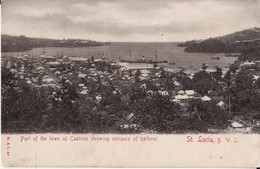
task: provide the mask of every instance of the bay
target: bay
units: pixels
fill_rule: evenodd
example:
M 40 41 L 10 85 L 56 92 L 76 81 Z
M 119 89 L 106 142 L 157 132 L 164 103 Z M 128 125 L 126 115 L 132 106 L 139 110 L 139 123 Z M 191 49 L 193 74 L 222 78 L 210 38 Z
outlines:
M 209 65 L 209 67 L 219 66 L 223 68 L 228 66 L 228 64 L 233 63 L 238 57 L 225 57 L 223 53 L 190 53 L 184 52 L 184 47 L 178 47 L 176 42 L 159 43 L 153 42 L 149 43 L 127 42 L 114 42 L 109 45 L 105 46 L 89 47 L 73 48 L 55 47 L 46 47 L 45 49 L 46 55 L 57 55 L 77 56 L 91 58 L 91 56 L 98 57 L 106 57 L 114 61 L 119 61 L 119 59 L 128 59 L 131 52 L 132 60 L 137 60 L 142 59 L 143 55 L 145 58 L 155 60 L 155 53 L 156 53 L 158 60 L 166 60 L 171 63 L 172 58 L 176 65 L 171 65 L 167 64 L 163 66 L 174 68 L 177 67 L 189 68 L 190 67 L 197 68 L 201 68 L 202 63 L 205 63 Z M 28 53 L 37 56 L 41 55 L 43 51 L 43 48 L 35 48 L 27 52 Z M 15 52 L 8 53 L 4 53 L 1 55 L 15 56 L 18 54 Z M 219 60 L 213 59 L 211 57 L 219 57 Z M 18 55 L 22 55 L 21 51 Z

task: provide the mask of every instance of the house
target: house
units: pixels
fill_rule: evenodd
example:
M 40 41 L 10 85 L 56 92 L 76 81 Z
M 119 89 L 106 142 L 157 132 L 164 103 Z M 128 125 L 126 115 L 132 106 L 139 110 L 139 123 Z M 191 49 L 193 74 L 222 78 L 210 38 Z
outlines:
M 205 96 L 200 98 L 202 99 L 200 100 L 205 101 L 210 101 L 212 99 L 207 96 Z
M 250 133 L 251 127 L 249 126 L 253 125 L 250 123 L 252 123 L 251 119 L 250 121 L 246 120 L 245 122 L 245 119 L 243 120 L 239 118 L 233 118 L 235 119 L 231 121 L 232 123 L 230 125 L 231 129 L 235 130 L 236 131 L 248 133 L 249 131 Z
M 258 80 L 258 79 L 260 76 L 254 75 L 253 76 L 254 80 Z
M 159 91 L 159 94 L 163 96 L 169 96 L 169 95 L 168 91 Z
M 225 103 L 222 101 L 221 101 L 216 105 L 220 107 L 224 106 Z
M 28 84 L 32 84 L 33 83 L 29 80 L 25 82 Z
M 180 100 L 176 99 L 171 99 L 172 102 L 180 103 Z
M 39 78 L 40 77 L 32 77 L 32 81 L 33 83 L 37 83 Z
M 99 95 L 97 95 L 96 98 L 96 102 L 99 103 L 102 99 L 103 98 Z
M 180 86 L 182 84 L 178 83 L 180 82 L 174 81 L 174 85 L 176 86 Z
M 134 113 L 130 113 L 129 115 L 125 117 L 125 120 L 128 121 L 131 119 L 132 119 L 132 118 L 134 115 Z
M 119 120 L 114 123 L 122 129 L 127 129 L 129 127 L 128 122 L 121 118 L 120 120 L 119 118 Z
M 147 95 L 148 94 L 152 96 L 154 95 L 154 92 L 151 90 L 147 91 Z
M 182 90 L 181 90 L 177 92 L 179 93 L 177 94 L 181 94 L 181 95 L 186 93 Z
M 55 74 L 56 75 L 60 75 L 63 74 L 59 71 L 56 71 Z
M 256 60 L 258 61 L 254 61 L 255 64 L 259 66 L 260 66 L 260 60 Z
M 60 59 L 64 62 L 69 62 L 69 60 L 70 60 L 68 56 L 65 55 L 65 56 L 62 57 L 64 58 Z
M 105 60 L 102 58 L 94 58 L 94 62 L 103 62 Z
M 57 59 L 53 56 L 44 55 L 40 55 L 39 58 L 48 60 L 53 61 L 55 61 Z
M 52 62 L 47 63 L 48 66 L 51 67 L 57 67 L 61 65 L 61 63 L 59 62 L 54 61 Z
M 51 88 L 58 89 L 58 86 L 56 84 L 52 83 L 49 84 L 49 85 Z
M 186 90 L 184 91 L 186 95 L 191 96 L 195 94 L 194 90 Z
M 177 100 L 184 100 L 189 99 L 189 96 L 187 95 L 176 95 L 175 98 Z
M 161 83 L 155 83 L 156 87 L 161 87 L 162 86 Z
M 53 78 L 47 78 L 46 81 L 48 83 L 53 82 Z
M 86 58 L 82 57 L 78 57 L 74 56 L 76 57 L 69 57 L 69 60 L 73 62 L 83 62 L 89 60 Z
M 231 123 L 231 126 L 234 128 L 243 128 L 244 126 L 240 123 L 236 122 L 232 122 L 234 123 Z
M 78 76 L 78 78 L 84 78 L 88 75 L 87 74 L 83 74 L 81 72 Z
M 249 67 L 255 65 L 255 63 L 254 62 L 250 62 L 246 61 L 247 62 L 243 62 L 239 65 L 242 67 Z
M 188 76 L 188 78 L 193 79 L 193 76 L 189 75 L 191 76 Z
M 258 126 L 260 126 L 260 120 L 253 120 L 253 123 L 257 125 Z
M 144 91 L 145 91 L 147 87 L 146 83 L 143 84 L 139 87 Z
M 77 85 L 80 87 L 84 87 L 86 85 L 82 84 Z
M 219 101 L 217 104 L 217 106 L 221 108 L 222 109 L 227 109 L 228 107 L 228 105 L 223 101 Z

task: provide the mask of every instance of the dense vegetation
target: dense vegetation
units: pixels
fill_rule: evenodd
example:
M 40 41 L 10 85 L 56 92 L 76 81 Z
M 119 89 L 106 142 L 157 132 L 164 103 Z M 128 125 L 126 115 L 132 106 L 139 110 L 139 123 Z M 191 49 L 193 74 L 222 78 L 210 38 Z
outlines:
M 226 50 L 226 48 L 225 44 L 221 41 L 217 39 L 210 39 L 203 41 L 199 43 L 188 44 L 189 46 L 183 51 L 188 52 L 199 52 L 204 53 L 202 52 L 208 53 L 212 52 L 213 53 L 217 53 L 222 52 Z
M 241 57 L 240 55 L 238 59 L 240 61 L 253 61 L 260 60 L 260 48 L 256 49 L 245 50 L 241 53 Z
M 252 48 L 258 47 L 256 48 L 260 48 L 260 44 L 253 44 L 256 42 L 251 42 L 253 43 L 249 45 L 244 43 L 236 43 L 236 41 L 250 40 L 254 40 L 255 39 L 260 38 L 260 28 L 252 28 L 254 29 L 249 29 L 238 32 L 233 33 L 225 36 L 213 38 L 210 38 L 202 41 L 198 41 L 192 40 L 194 41 L 189 41 L 179 44 L 178 46 L 182 47 L 186 47 L 185 50 L 187 52 L 209 53 L 233 53 L 242 52 L 251 48 L 251 45 L 255 46 Z

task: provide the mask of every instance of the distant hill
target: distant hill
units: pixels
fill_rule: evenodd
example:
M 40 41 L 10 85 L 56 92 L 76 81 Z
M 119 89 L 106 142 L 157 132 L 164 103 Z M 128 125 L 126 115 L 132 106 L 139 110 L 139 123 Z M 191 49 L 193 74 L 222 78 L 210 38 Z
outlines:
M 218 53 L 224 51 L 226 46 L 225 45 L 222 41 L 221 41 L 217 39 L 211 38 L 206 40 L 205 40 L 201 42 L 197 43 L 190 44 L 185 50 L 185 51 L 192 52 L 202 52 L 209 53 L 213 52 L 214 53 Z
M 203 41 L 198 41 L 192 40 L 194 41 L 188 41 L 184 43 L 178 44 L 178 46 L 187 48 L 183 49 L 187 52 L 192 52 L 209 53 L 213 53 L 234 52 L 241 52 L 248 49 L 249 48 L 260 48 L 260 28 L 254 28 L 245 30 L 226 35 L 224 36 L 212 38 L 207 39 Z
M 1 45 L 2 52 L 14 52 L 19 51 L 17 52 L 31 50 L 32 48 L 47 47 L 84 47 L 97 46 L 101 46 L 111 44 L 109 43 L 100 42 L 89 40 L 74 39 L 60 40 L 53 39 L 37 38 L 31 38 L 21 35 L 23 36 L 21 36 L 1 35 Z

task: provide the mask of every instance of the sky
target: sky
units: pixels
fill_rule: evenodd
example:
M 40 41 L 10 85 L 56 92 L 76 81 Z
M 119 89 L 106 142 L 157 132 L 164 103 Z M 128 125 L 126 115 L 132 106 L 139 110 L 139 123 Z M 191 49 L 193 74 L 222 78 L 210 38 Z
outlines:
M 113 41 L 164 42 L 182 41 L 220 36 L 246 29 L 256 27 L 260 27 L 260 0 L 141 0 L 45 0 L 4 0 L 1 11 L 2 17 L 2 34 L 17 35 L 24 35 L 29 37 L 52 38 L 56 39 L 73 38 L 88 39 L 102 41 Z

